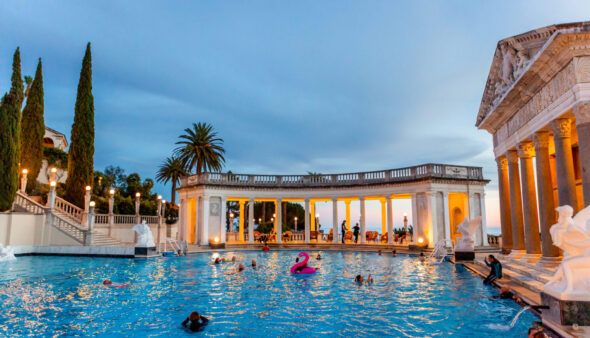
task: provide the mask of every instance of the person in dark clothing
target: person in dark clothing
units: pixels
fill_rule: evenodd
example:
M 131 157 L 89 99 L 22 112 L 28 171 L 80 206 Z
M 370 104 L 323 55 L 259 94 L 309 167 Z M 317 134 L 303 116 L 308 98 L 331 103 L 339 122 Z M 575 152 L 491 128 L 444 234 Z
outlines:
M 346 227 L 346 220 L 344 220 L 341 225 L 342 242 L 342 244 L 345 244 L 345 235 L 347 230 Z
M 490 267 L 490 272 L 488 276 L 484 279 L 483 283 L 487 285 L 487 284 L 491 284 L 494 280 L 501 278 L 502 278 L 502 266 L 500 262 L 492 255 L 489 255 L 484 261 L 487 266 Z
M 207 324 L 209 320 L 205 317 L 198 314 L 200 313 L 197 312 L 192 312 L 182 323 L 181 325 L 186 328 L 193 332 L 197 332 L 202 330 Z
M 353 228 L 354 242 L 355 244 L 359 241 L 358 240 L 360 229 L 358 223 L 356 223 L 356 224 Z

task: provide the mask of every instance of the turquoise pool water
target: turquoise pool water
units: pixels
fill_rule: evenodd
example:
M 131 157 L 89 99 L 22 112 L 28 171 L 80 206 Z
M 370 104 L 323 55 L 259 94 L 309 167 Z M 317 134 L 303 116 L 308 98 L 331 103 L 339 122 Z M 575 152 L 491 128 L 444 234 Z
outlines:
M 320 267 L 320 273 L 304 277 L 291 275 L 289 271 L 297 251 L 276 252 L 229 252 L 220 254 L 226 258 L 234 255 L 248 266 L 252 259 L 257 259 L 259 269 L 248 268 L 240 274 L 226 274 L 234 270 L 235 263 L 211 265 L 213 254 L 198 254 L 181 257 L 141 260 L 110 258 L 61 257 L 20 257 L 14 262 L 0 262 L 0 336 L 86 336 L 183 336 L 196 335 L 219 336 L 311 337 L 324 336 L 425 337 L 444 336 L 469 337 L 523 337 L 536 317 L 527 311 L 512 329 L 497 330 L 493 324 L 507 325 L 521 308 L 510 301 L 488 299 L 497 292 L 491 287 L 483 286 L 481 280 L 460 266 L 445 263 L 437 265 L 420 263 L 416 258 L 404 255 L 393 257 L 386 254 L 343 252 L 322 252 L 322 261 L 309 260 L 311 265 Z M 179 324 L 194 309 L 210 318 L 210 323 L 202 333 L 186 333 Z M 355 274 L 374 274 L 375 282 L 372 286 L 353 284 Z M 103 287 L 100 282 L 107 277 L 117 282 L 130 283 L 130 287 L 121 289 Z

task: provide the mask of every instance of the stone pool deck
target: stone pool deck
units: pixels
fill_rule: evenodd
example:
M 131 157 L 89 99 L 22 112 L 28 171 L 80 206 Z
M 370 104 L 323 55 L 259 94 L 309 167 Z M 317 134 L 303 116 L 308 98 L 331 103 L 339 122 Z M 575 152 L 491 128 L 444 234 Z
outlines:
M 498 287 L 507 286 L 528 305 L 542 305 L 540 294 L 544 285 L 554 273 L 560 261 L 547 262 L 542 260 L 538 257 L 530 256 L 521 256 L 501 255 L 495 255 L 502 263 L 503 278 L 495 281 L 494 284 Z M 570 326 L 563 326 L 547 320 L 543 320 L 543 324 L 555 332 L 558 336 L 565 337 L 590 337 L 590 328 L 586 327 L 575 330 Z M 467 268 L 482 277 L 486 277 L 489 273 L 490 268 L 485 265 L 484 260 L 486 253 L 476 253 L 476 259 L 472 262 L 460 262 Z

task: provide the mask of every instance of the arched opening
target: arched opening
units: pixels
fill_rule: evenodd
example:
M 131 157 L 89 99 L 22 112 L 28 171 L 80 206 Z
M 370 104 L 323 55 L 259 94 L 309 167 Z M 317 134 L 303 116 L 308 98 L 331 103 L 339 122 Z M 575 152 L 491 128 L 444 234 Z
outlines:
M 45 137 L 43 141 L 43 146 L 49 148 L 54 148 L 55 146 L 53 139 L 46 137 Z

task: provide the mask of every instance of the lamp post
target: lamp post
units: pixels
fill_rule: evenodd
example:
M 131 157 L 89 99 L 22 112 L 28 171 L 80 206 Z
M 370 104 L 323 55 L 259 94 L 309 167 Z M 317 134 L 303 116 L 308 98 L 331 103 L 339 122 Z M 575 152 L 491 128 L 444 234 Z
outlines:
M 231 212 L 229 213 L 229 217 L 230 223 L 229 221 L 230 232 L 234 232 L 235 228 L 234 230 L 234 216 L 235 216 L 233 212 Z
M 91 186 L 87 185 L 85 188 L 84 203 L 84 209 L 82 217 L 82 224 L 86 224 L 88 221 L 89 207 L 91 196 L 91 190 L 92 190 Z
M 298 218 L 296 215 L 294 218 L 294 231 L 297 232 L 297 224 Z
M 50 170 L 49 179 L 50 183 L 52 181 L 58 181 L 56 180 L 57 172 L 57 168 L 53 167 Z
M 318 234 L 320 233 L 321 225 L 319 221 L 320 215 L 321 214 L 317 213 L 316 212 L 315 219 L 316 230 Z
M 166 201 L 159 196 L 158 197 L 159 201 L 161 199 L 161 203 L 158 204 L 157 208 L 158 216 L 157 237 L 158 249 L 159 249 L 161 241 L 161 228 L 163 216 L 165 213 L 165 206 Z
M 111 189 L 109 190 L 108 209 L 109 207 L 108 211 L 109 231 L 109 236 L 111 236 L 112 229 L 114 222 L 114 199 L 115 189 Z
M 85 240 L 85 245 L 91 245 L 92 243 L 92 235 L 94 226 L 95 218 L 95 202 L 90 200 L 89 204 L 88 225 L 88 231 Z
M 27 180 L 28 170 L 29 169 L 23 169 L 22 172 L 20 184 L 20 192 L 24 194 L 26 193 Z
M 135 208 L 136 224 L 137 224 L 141 223 L 140 214 L 140 200 L 141 194 L 138 192 L 136 192 L 135 197 Z
M 54 210 L 53 209 L 55 205 L 56 189 L 56 183 L 55 181 L 51 181 L 49 185 L 50 185 L 50 187 L 48 199 L 47 203 L 50 210 Z

